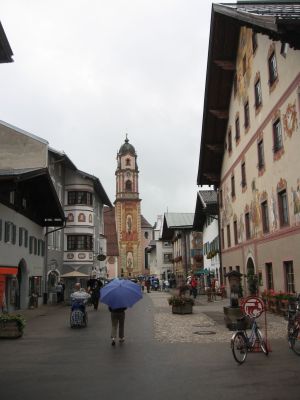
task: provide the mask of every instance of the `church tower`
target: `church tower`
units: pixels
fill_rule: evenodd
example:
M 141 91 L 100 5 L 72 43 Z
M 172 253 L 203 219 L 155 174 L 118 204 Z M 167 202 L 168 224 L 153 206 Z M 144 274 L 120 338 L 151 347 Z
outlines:
M 116 184 L 116 197 L 115 204 L 116 224 L 119 247 L 120 261 L 119 266 L 119 276 L 130 277 L 138 276 L 143 273 L 142 261 L 141 238 L 141 200 L 139 199 L 138 178 L 139 171 L 137 164 L 137 155 L 135 149 L 130 143 L 126 133 L 125 143 L 121 146 L 117 155 Z

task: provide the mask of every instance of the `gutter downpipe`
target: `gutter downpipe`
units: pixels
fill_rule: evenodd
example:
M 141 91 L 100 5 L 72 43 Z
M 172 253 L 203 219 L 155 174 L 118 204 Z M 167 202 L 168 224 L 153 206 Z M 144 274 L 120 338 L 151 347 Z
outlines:
M 220 268 L 219 266 L 220 280 L 220 285 L 225 284 L 223 275 L 222 258 L 222 252 L 221 229 L 221 225 L 220 220 L 221 222 L 220 215 L 219 194 L 219 189 L 217 189 L 217 199 L 218 215 L 218 219 L 219 243 L 219 262 Z

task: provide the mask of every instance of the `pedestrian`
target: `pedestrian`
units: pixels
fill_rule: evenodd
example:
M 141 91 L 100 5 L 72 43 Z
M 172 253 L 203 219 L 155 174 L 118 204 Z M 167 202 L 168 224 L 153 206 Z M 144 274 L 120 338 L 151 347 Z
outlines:
M 198 283 L 196 278 L 194 277 L 196 276 L 193 276 L 190 283 L 191 287 L 191 291 L 194 298 L 195 300 L 197 296 L 197 287 Z
M 103 285 L 100 279 L 90 279 L 88 282 L 88 291 L 91 295 L 91 302 L 93 305 L 94 306 L 94 310 L 96 310 L 98 309 L 100 294 L 100 290 Z
M 150 293 L 150 287 L 151 283 L 149 278 L 145 281 L 145 285 L 147 289 L 147 293 Z
M 119 337 L 119 343 L 123 343 L 125 339 L 124 336 L 125 313 L 126 308 L 121 308 L 113 309 L 109 306 L 109 310 L 111 313 L 111 342 L 112 346 L 114 346 L 116 341 L 117 335 L 117 331 L 118 329 Z
M 56 288 L 57 298 L 57 303 L 61 303 L 64 299 L 64 286 L 62 282 L 60 280 L 57 284 L 55 290 Z

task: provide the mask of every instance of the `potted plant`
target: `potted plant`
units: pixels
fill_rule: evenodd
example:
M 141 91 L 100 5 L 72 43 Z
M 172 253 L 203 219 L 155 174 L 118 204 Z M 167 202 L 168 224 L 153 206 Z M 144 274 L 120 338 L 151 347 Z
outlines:
M 22 336 L 25 326 L 25 320 L 21 315 L 17 315 L 5 313 L 1 314 L 0 315 L 0 338 L 17 338 Z
M 193 298 L 180 295 L 174 295 L 169 298 L 168 297 L 168 302 L 172 307 L 172 313 L 177 314 L 188 314 L 192 313 L 194 303 L 194 299 Z

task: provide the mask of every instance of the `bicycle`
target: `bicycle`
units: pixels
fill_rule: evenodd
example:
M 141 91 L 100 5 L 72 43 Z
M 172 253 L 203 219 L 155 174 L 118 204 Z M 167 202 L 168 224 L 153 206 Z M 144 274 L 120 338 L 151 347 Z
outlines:
M 234 358 L 240 365 L 245 362 L 248 352 L 252 352 L 257 350 L 258 346 L 267 357 L 269 351 L 265 340 L 262 333 L 258 327 L 257 323 L 255 318 L 249 318 L 252 326 L 249 337 L 246 330 L 247 321 L 246 316 L 243 317 L 238 319 L 238 323 L 243 323 L 243 328 L 238 330 L 232 337 L 231 342 L 231 347 Z
M 287 335 L 289 346 L 292 351 L 299 356 L 300 356 L 300 304 L 300 294 L 297 299 L 298 300 L 290 301 L 289 303 L 287 315 L 288 324 L 287 331 Z

